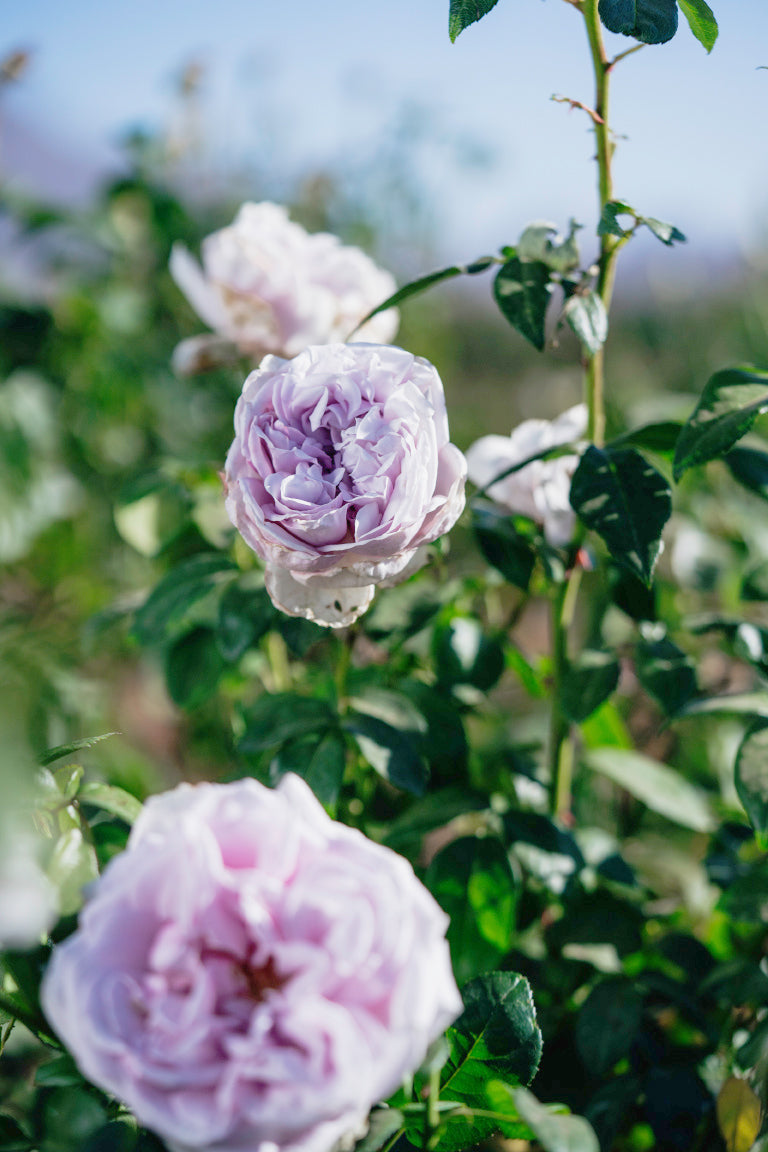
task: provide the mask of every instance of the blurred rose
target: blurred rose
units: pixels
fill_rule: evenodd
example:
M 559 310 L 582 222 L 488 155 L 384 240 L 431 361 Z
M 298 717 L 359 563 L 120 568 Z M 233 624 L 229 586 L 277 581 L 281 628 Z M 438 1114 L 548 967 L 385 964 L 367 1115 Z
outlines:
M 17 823 L 11 825 L 9 820 L 6 826 L 0 829 L 0 949 L 7 948 L 21 949 L 30 948 L 37 944 L 41 936 L 50 929 L 56 918 L 56 895 L 39 862 L 37 837 Z M 20 820 L 20 813 L 15 813 L 15 821 Z
M 330 819 L 302 780 L 288 775 L 274 792 L 251 779 L 225 785 L 185 785 L 149 801 L 134 827 L 125 853 L 111 861 L 83 913 L 77 932 L 55 950 L 43 984 L 42 1001 L 50 1021 L 87 1077 L 128 1105 L 141 1122 L 161 1135 L 172 1150 L 206 1149 L 218 1152 L 327 1152 L 340 1138 L 360 1132 L 372 1104 L 390 1094 L 421 1062 L 429 1044 L 461 1010 L 444 937 L 447 919 L 403 858 Z
M 278 609 L 334 627 L 350 624 L 369 606 L 377 584 L 395 583 L 419 565 L 418 549 L 450 529 L 463 509 L 466 467 L 463 455 L 450 442 L 442 383 L 432 364 L 394 346 L 335 344 L 309 348 L 291 362 L 270 356 L 247 379 L 235 412 L 235 438 L 224 466 L 228 513 L 241 535 L 266 563 L 266 587 Z
M 284 207 L 267 202 L 243 204 L 233 224 L 207 237 L 202 244 L 202 269 L 183 245 L 175 244 L 170 260 L 170 272 L 198 314 L 215 332 L 233 342 L 241 352 L 257 359 L 270 352 L 291 359 L 309 345 L 345 341 L 368 313 L 396 291 L 395 281 L 358 248 L 342 245 L 338 238 L 328 233 L 309 234 L 299 225 L 290 221 Z M 356 335 L 357 339 L 386 343 L 393 338 L 398 326 L 398 311 L 391 309 L 367 322 Z
M 512 512 L 529 517 L 542 525 L 547 542 L 554 546 L 564 546 L 572 539 L 576 518 L 569 501 L 571 480 L 580 458 L 573 453 L 550 460 L 537 460 L 493 483 L 494 478 L 520 462 L 549 449 L 576 441 L 585 434 L 588 420 L 586 405 L 579 404 L 552 421 L 533 419 L 524 421 L 508 436 L 488 435 L 475 442 L 467 452 L 468 475 L 472 482 L 486 490 L 489 497 Z

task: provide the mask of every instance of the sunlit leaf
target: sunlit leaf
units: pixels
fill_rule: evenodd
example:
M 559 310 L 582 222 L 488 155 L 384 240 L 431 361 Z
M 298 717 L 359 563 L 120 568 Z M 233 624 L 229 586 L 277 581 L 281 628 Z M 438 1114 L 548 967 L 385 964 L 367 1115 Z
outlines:
M 768 372 L 751 369 L 725 369 L 713 375 L 708 382 L 694 411 L 684 426 L 677 444 L 674 460 L 674 475 L 677 480 L 690 468 L 723 456 L 752 428 L 759 414 L 768 410 Z
M 495 7 L 497 0 L 450 0 L 449 23 L 449 35 L 453 43 L 459 34 L 470 25 L 480 20 Z
M 737 752 L 735 768 L 735 787 L 740 800 L 754 829 L 764 836 L 768 831 L 768 718 L 763 718 L 753 724 L 744 736 Z
M 546 313 L 553 289 L 548 266 L 540 261 L 522 261 L 514 257 L 504 264 L 496 276 L 493 289 L 494 297 L 502 313 L 513 327 L 539 350 L 543 350 L 545 343 L 545 325 Z
M 708 53 L 712 50 L 718 36 L 718 25 L 713 12 L 705 0 L 678 0 L 679 6 L 685 17 L 694 36 L 703 46 Z
M 608 331 L 608 314 L 601 298 L 594 290 L 585 292 L 578 292 L 568 298 L 563 307 L 562 315 L 589 353 L 593 355 L 600 350 L 607 337 Z
M 676 771 L 640 753 L 614 748 L 596 748 L 585 752 L 583 759 L 588 767 L 608 777 L 657 813 L 683 826 L 700 832 L 711 831 L 715 826 L 715 820 L 707 795 L 686 780 Z
M 555 1112 L 551 1106 L 543 1105 L 527 1088 L 502 1085 L 500 1087 L 510 1093 L 520 1117 L 532 1130 L 540 1147 L 546 1152 L 599 1152 L 598 1140 L 588 1121 L 583 1117 Z
M 746 1080 L 731 1076 L 725 1082 L 717 1096 L 716 1109 L 718 1125 L 728 1152 L 750 1152 L 760 1130 L 761 1118 L 761 1105 L 760 1100 Z

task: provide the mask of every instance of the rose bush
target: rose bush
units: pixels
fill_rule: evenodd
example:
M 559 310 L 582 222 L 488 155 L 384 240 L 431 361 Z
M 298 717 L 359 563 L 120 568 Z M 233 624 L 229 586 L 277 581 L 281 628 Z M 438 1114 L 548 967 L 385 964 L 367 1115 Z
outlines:
M 539 453 L 577 440 L 585 434 L 587 426 L 587 410 L 585 404 L 578 404 L 552 421 L 534 419 L 523 421 L 508 437 L 497 435 L 484 436 L 471 445 L 467 453 L 468 474 L 473 483 L 487 490 L 488 496 L 512 512 L 529 517 L 542 525 L 547 542 L 554 546 L 563 546 L 571 540 L 575 524 L 575 514 L 571 508 L 569 499 L 571 480 L 580 458 L 575 454 L 567 454 L 551 460 L 536 460 L 494 482 L 506 470 Z
M 450 443 L 442 382 L 431 363 L 394 346 L 336 344 L 310 348 L 290 362 L 270 356 L 247 378 L 235 412 L 235 437 L 224 466 L 228 514 L 246 542 L 266 563 L 266 586 L 273 601 L 281 610 L 331 626 L 348 625 L 368 607 L 377 584 L 395 582 L 419 563 L 418 549 L 450 529 L 463 509 L 466 466 L 462 453 Z
M 250 779 L 227 785 L 185 785 L 149 801 L 133 829 L 127 850 L 109 864 L 85 908 L 77 931 L 56 949 L 43 984 L 42 1001 L 50 1021 L 87 1077 L 129 1105 L 141 1122 L 161 1135 L 172 1149 L 328 1151 L 338 1139 L 360 1130 L 373 1103 L 391 1093 L 420 1063 L 431 1040 L 461 1011 L 444 936 L 447 918 L 401 857 L 329 818 L 302 779 L 288 775 L 274 792 Z
M 174 245 L 170 265 L 171 274 L 198 314 L 217 333 L 232 341 L 244 353 L 258 360 L 268 352 L 290 358 L 312 344 L 347 340 L 365 315 L 395 292 L 395 280 L 358 248 L 342 245 L 336 236 L 326 233 L 310 234 L 290 219 L 284 207 L 269 202 L 243 204 L 233 224 L 208 236 L 202 244 L 202 268 L 183 245 Z M 358 338 L 386 344 L 393 338 L 398 326 L 398 314 L 393 308 L 374 317 L 359 330 Z

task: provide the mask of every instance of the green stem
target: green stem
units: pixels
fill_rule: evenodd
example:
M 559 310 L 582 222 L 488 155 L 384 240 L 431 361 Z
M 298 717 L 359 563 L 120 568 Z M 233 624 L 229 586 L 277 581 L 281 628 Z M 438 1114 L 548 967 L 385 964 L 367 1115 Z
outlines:
M 567 579 L 559 584 L 552 606 L 552 654 L 553 660 L 552 683 L 552 707 L 550 721 L 549 748 L 550 783 L 550 812 L 553 817 L 567 823 L 570 817 L 572 780 L 575 752 L 570 723 L 563 712 L 561 703 L 564 677 L 567 669 L 567 637 L 574 618 L 576 601 L 581 578 L 581 567 L 574 567 Z

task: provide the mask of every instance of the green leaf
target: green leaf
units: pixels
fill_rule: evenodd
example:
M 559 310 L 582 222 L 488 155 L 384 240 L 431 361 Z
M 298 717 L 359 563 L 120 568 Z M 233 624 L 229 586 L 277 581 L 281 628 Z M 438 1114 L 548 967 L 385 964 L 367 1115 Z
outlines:
M 618 684 L 620 669 L 618 661 L 612 653 L 594 650 L 584 650 L 576 661 L 568 664 L 562 686 L 561 706 L 566 716 L 575 723 L 580 723 L 593 713 L 613 692 Z
M 0 1113 L 0 1152 L 27 1152 L 35 1147 L 35 1143 L 23 1131 L 15 1119 L 4 1113 Z
M 80 1152 L 135 1152 L 138 1138 L 138 1130 L 132 1117 L 113 1120 L 93 1133 L 85 1144 L 81 1146 Z
M 762 1109 L 760 1100 L 746 1080 L 731 1075 L 722 1086 L 717 1096 L 716 1111 L 718 1125 L 724 1141 L 727 1152 L 750 1152 L 760 1131 Z
M 129 793 L 118 787 L 96 782 L 88 782 L 81 787 L 79 794 L 79 799 L 86 803 L 102 809 L 130 824 L 136 820 L 142 811 L 142 803 Z
M 747 923 L 768 924 L 768 867 L 764 860 L 752 866 L 748 873 L 738 876 L 723 894 L 718 902 L 717 907 L 733 919 Z
M 630 446 L 664 454 L 673 452 L 682 427 L 682 422 L 670 420 L 650 423 L 633 430 L 628 431 L 611 440 L 607 447 L 611 449 L 626 446 Z
M 575 238 L 577 232 L 582 226 L 571 219 L 568 235 L 564 238 L 559 238 L 557 227 L 553 224 L 546 222 L 531 224 L 523 232 L 518 242 L 516 250 L 518 258 L 523 261 L 535 261 L 542 262 L 553 271 L 563 273 L 570 271 L 578 267 L 580 260 L 578 245 Z
M 401 731 L 375 716 L 352 712 L 345 718 L 343 728 L 353 735 L 364 758 L 378 773 L 396 787 L 420 796 L 425 791 L 429 776 L 429 769 L 421 753 L 420 739 L 411 734 Z
M 75 741 L 70 743 L 53 747 L 44 752 L 39 761 L 41 767 L 46 767 L 57 760 L 71 755 L 84 749 L 92 747 L 106 739 L 121 734 L 113 731 Z
M 107 1120 L 104 1104 L 90 1090 L 66 1087 L 52 1089 L 43 1102 L 43 1119 L 45 1131 L 45 1152 L 69 1152 L 82 1146 Z
M 425 883 L 451 920 L 447 933 L 455 976 L 460 986 L 472 977 L 494 968 L 510 948 L 516 901 L 515 882 L 504 847 L 495 837 L 468 836 L 454 840 L 434 857 L 425 875 Z
M 98 863 L 93 845 L 86 841 L 81 830 L 77 828 L 71 828 L 61 834 L 57 840 L 47 867 L 48 878 L 58 891 L 59 912 L 64 916 L 77 912 L 83 904 L 83 888 L 98 877 Z
M 618 217 L 629 215 L 636 221 L 638 216 L 634 209 L 625 202 L 616 200 L 605 203 L 597 229 L 598 236 L 613 235 L 621 238 L 629 234 L 629 230 L 624 228 L 619 222 Z
M 532 1131 L 544 1152 L 599 1152 L 600 1148 L 596 1135 L 587 1120 L 582 1117 L 568 1114 L 559 1114 L 552 1111 L 552 1106 L 542 1105 L 531 1092 L 524 1087 L 510 1088 L 503 1084 L 498 1087 L 510 1094 L 520 1117 Z
M 696 694 L 697 686 L 694 661 L 667 637 L 663 626 L 646 624 L 641 626 L 641 634 L 636 651 L 636 670 L 639 681 L 648 693 L 654 697 L 668 715 L 674 714 Z
M 713 12 L 705 0 L 678 0 L 679 6 L 684 15 L 695 38 L 702 44 L 706 51 L 710 53 L 718 37 L 718 26 Z
M 76 1085 L 83 1085 L 84 1079 L 71 1056 L 67 1053 L 63 1053 L 39 1065 L 35 1074 L 35 1084 L 44 1087 L 68 1087 Z
M 415 863 L 421 857 L 424 838 L 431 832 L 460 817 L 466 820 L 471 814 L 485 811 L 488 804 L 487 797 L 464 788 L 453 786 L 436 790 L 431 789 L 426 795 L 415 801 L 390 826 L 384 840 L 386 845 Z
M 599 0 L 598 10 L 601 21 L 609 31 L 634 37 L 644 43 L 651 44 L 665 43 L 676 34 L 678 23 L 677 0 Z
M 602 299 L 596 292 L 589 290 L 571 295 L 564 304 L 562 315 L 586 349 L 592 355 L 598 352 L 606 340 L 608 332 L 608 315 Z
M 179 625 L 190 608 L 209 593 L 235 570 L 234 564 L 220 553 L 206 553 L 186 560 L 174 568 L 162 579 L 136 614 L 133 631 L 138 641 L 143 646 L 156 645 L 165 641 L 169 632 Z
M 577 1049 L 585 1066 L 591 1074 L 601 1077 L 609 1073 L 616 1063 L 629 1053 L 630 1048 L 641 1027 L 643 1011 L 643 1002 L 631 981 L 623 977 L 603 979 L 593 988 L 578 1014 L 575 1031 Z
M 265 693 L 245 713 L 245 731 L 239 742 L 239 751 L 245 755 L 252 755 L 305 735 L 321 733 L 338 726 L 338 715 L 325 700 L 304 697 L 291 693 L 269 694 Z
M 444 1069 L 441 1090 L 441 1097 L 462 1100 L 471 1104 L 476 1093 L 488 1079 L 502 1078 L 514 1084 L 528 1084 L 536 1073 L 541 1055 L 542 1037 L 537 1022 L 531 989 L 526 979 L 516 973 L 504 971 L 477 977 L 463 987 L 464 1012 L 447 1033 L 452 1052 Z
M 768 629 L 759 626 L 748 621 L 715 616 L 708 616 L 689 625 L 693 634 L 702 634 L 713 631 L 722 631 L 733 645 L 734 653 L 738 658 L 746 660 L 764 676 L 768 676 Z M 742 598 L 748 599 L 752 598 L 742 590 Z M 759 599 L 765 599 L 762 594 Z M 768 570 L 763 575 L 768 575 Z
M 652 217 L 641 217 L 637 219 L 640 225 L 645 225 L 662 243 L 671 248 L 676 243 L 686 243 L 686 237 L 681 231 L 671 224 Z
M 224 592 L 220 601 L 216 632 L 218 645 L 225 660 L 233 664 L 267 632 L 275 619 L 275 610 L 264 588 L 245 588 L 234 582 Z
M 218 645 L 215 630 L 205 626 L 199 626 L 172 644 L 166 655 L 165 673 L 170 698 L 180 707 L 188 710 L 195 708 L 212 696 L 216 689 L 225 667 L 225 662 Z
M 768 562 L 764 562 L 744 575 L 740 591 L 740 599 L 754 601 L 768 601 Z
M 753 724 L 745 735 L 737 751 L 735 767 L 735 784 L 737 793 L 751 823 L 757 832 L 764 836 L 768 833 L 768 718 L 762 718 Z
M 591 444 L 583 454 L 572 480 L 570 498 L 572 506 L 584 524 L 602 537 L 614 561 L 634 574 L 650 587 L 654 567 L 660 551 L 660 539 L 663 528 L 671 513 L 671 493 L 665 478 L 646 461 L 642 455 L 632 448 L 599 449 Z
M 497 639 L 486 635 L 478 622 L 470 617 L 456 616 L 433 632 L 432 653 L 436 668 L 438 681 L 441 685 L 470 684 L 486 692 L 498 682 L 505 665 L 503 647 Z
M 467 27 L 483 18 L 495 7 L 497 0 L 450 0 L 449 23 L 449 36 L 453 43 L 460 33 Z
M 536 550 L 530 538 L 517 531 L 512 517 L 496 510 L 474 506 L 473 511 L 473 524 L 478 543 L 486 561 L 499 571 L 507 581 L 522 590 L 527 591 L 536 561 Z
M 674 461 L 674 474 L 676 481 L 690 468 L 723 456 L 752 428 L 759 414 L 768 410 L 768 373 L 751 369 L 725 369 L 713 375 L 708 382 L 694 411 L 684 426 L 676 447 Z
M 270 765 L 270 778 L 275 784 L 286 773 L 291 772 L 303 778 L 321 803 L 331 808 L 335 807 L 344 774 L 346 761 L 346 745 L 340 730 L 331 728 L 319 733 L 313 733 L 288 742 L 279 751 Z
M 354 333 L 372 318 L 380 313 L 398 305 L 410 297 L 420 294 L 439 283 L 463 275 L 475 275 L 485 271 L 494 264 L 499 263 L 498 257 L 484 256 L 466 265 L 455 265 L 430 273 L 403 286 L 367 314 L 356 326 Z
M 747 447 L 735 447 L 725 456 L 724 460 L 732 475 L 739 483 L 763 499 L 768 500 L 768 453 Z
M 501 312 L 514 328 L 540 351 L 545 347 L 545 318 L 553 287 L 550 277 L 550 270 L 545 263 L 538 261 L 523 262 L 514 256 L 501 267 L 494 281 L 493 294 Z
M 596 748 L 585 752 L 583 759 L 587 766 L 612 780 L 658 814 L 685 827 L 702 832 L 711 831 L 716 823 L 708 797 L 674 770 L 640 753 L 616 748 Z
M 679 710 L 678 717 L 682 718 L 708 714 L 725 714 L 744 715 L 756 717 L 762 716 L 768 718 L 768 692 L 757 691 L 753 692 L 728 694 L 712 697 L 705 697 L 691 701 Z

